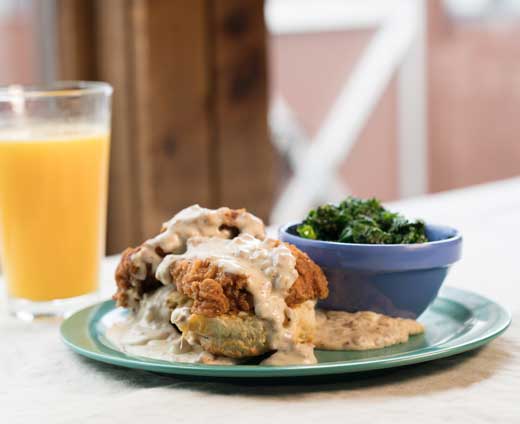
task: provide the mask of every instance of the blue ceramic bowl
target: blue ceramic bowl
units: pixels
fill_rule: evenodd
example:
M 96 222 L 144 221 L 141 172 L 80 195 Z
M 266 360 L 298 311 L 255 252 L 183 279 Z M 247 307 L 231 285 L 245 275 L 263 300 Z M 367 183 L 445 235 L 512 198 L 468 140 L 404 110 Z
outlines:
M 279 229 L 279 236 L 282 241 L 289 242 L 308 254 L 324 271 L 328 279 L 330 292 L 328 298 L 320 302 L 319 306 L 328 309 L 349 311 L 370 310 L 392 316 L 415 318 L 423 312 L 436 297 L 451 265 L 460 259 L 462 248 L 462 237 L 459 231 L 446 226 L 426 225 L 426 232 L 429 242 L 418 244 L 373 245 L 332 242 L 306 239 L 298 236 L 296 230 L 297 224 L 289 224 Z

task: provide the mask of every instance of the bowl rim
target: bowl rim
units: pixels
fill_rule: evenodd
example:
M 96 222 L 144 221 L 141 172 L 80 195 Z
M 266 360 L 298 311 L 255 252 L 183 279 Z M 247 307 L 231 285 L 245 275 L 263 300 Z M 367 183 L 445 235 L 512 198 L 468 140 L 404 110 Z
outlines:
M 418 249 L 422 247 L 446 244 L 450 244 L 462 240 L 462 233 L 457 229 L 450 226 L 439 224 L 425 223 L 426 228 L 430 228 L 435 227 L 453 231 L 454 235 L 445 239 L 424 242 L 422 243 L 411 243 L 407 244 L 403 243 L 397 244 L 379 244 L 357 243 L 346 243 L 334 241 L 330 241 L 304 238 L 297 234 L 294 234 L 288 231 L 292 227 L 299 225 L 303 222 L 301 221 L 294 221 L 278 226 L 278 235 L 284 233 L 291 237 L 297 238 L 305 242 L 311 243 L 317 246 L 318 245 L 334 247 L 353 248 L 389 249 L 396 248 Z

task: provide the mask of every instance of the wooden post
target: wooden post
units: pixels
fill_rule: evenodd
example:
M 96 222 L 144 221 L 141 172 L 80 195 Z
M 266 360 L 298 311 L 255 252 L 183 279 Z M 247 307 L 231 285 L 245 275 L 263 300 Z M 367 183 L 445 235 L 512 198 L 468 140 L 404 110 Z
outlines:
M 218 163 L 219 193 L 218 199 L 220 204 L 236 207 L 246 207 L 266 220 L 269 215 L 273 201 L 275 169 L 275 158 L 273 146 L 269 141 L 267 122 L 267 93 L 266 34 L 263 11 L 263 2 L 256 0 L 231 0 L 223 1 L 213 0 L 212 20 L 214 41 L 212 62 L 213 68 L 215 118 L 216 124 L 215 132 L 217 145 L 216 158 Z
M 133 47 L 135 96 L 134 100 L 137 146 L 136 168 L 139 173 L 139 189 L 143 213 L 142 217 L 145 235 L 150 236 L 158 231 L 161 223 L 179 210 L 196 202 L 205 205 L 209 205 L 211 188 L 209 147 L 212 140 L 208 125 L 209 118 L 207 104 L 209 93 L 209 70 L 207 50 L 208 37 L 205 17 L 206 3 L 202 0 L 189 1 L 148 0 L 135 2 L 132 15 L 132 26 L 135 38 Z
M 58 78 L 78 79 L 83 78 L 106 80 L 114 86 L 114 112 L 111 160 L 108 238 L 108 253 L 114 253 L 129 245 L 135 245 L 158 231 L 162 222 L 181 209 L 193 203 L 211 207 L 222 205 L 246 207 L 266 219 L 271 205 L 274 180 L 274 153 L 268 138 L 267 123 L 266 32 L 263 17 L 263 0 L 232 1 L 204 0 L 95 0 L 58 0 L 58 55 L 62 59 Z
M 96 0 L 96 18 L 97 28 L 95 41 L 97 62 L 97 78 L 111 83 L 114 87 L 111 150 L 107 244 L 107 251 L 111 253 L 119 251 L 125 246 L 134 245 L 143 236 L 141 203 L 139 193 L 139 175 L 136 169 L 137 154 L 135 131 L 135 89 L 133 65 L 134 59 L 131 50 L 134 42 L 133 31 L 129 31 L 131 20 L 131 14 L 127 0 Z
M 57 78 L 63 80 L 90 80 L 96 77 L 96 55 L 93 41 L 94 14 L 93 2 L 86 0 L 56 0 L 56 21 L 57 35 L 56 39 L 57 51 Z

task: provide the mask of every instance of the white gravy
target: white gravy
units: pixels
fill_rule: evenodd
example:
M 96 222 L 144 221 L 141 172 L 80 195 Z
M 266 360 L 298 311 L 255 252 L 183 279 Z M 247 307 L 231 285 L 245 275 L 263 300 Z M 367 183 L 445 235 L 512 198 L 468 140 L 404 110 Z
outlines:
M 214 210 L 203 208 L 198 205 L 193 205 L 181 211 L 168 221 L 163 224 L 161 233 L 155 237 L 146 241 L 137 252 L 132 255 L 131 259 L 137 270 L 133 276 L 139 280 L 145 280 L 147 271 L 147 265 L 150 264 L 154 273 L 162 260 L 162 256 L 157 253 L 158 247 L 162 252 L 178 254 L 184 252 L 186 248 L 186 243 L 191 237 L 202 236 L 229 239 L 232 235 L 228 227 L 234 227 L 241 233 L 246 233 L 261 239 L 265 238 L 265 228 L 263 222 L 257 217 L 243 210 L 238 210 L 236 218 L 230 220 L 231 209 L 224 207 Z
M 408 341 L 410 335 L 420 334 L 424 332 L 424 326 L 413 319 L 394 318 L 369 311 L 352 313 L 341 311 L 330 311 L 316 310 L 316 316 L 317 330 L 315 338 L 315 344 L 318 349 L 331 350 L 362 350 L 377 349 Z
M 164 286 L 149 295 L 145 293 L 137 312 L 130 312 L 130 316 L 126 320 L 115 323 L 106 330 L 106 338 L 121 351 L 131 355 L 168 361 L 215 364 L 232 364 L 237 363 L 233 359 L 215 356 L 208 352 L 203 351 L 200 345 L 190 342 L 171 324 L 171 312 L 166 306 L 166 300 L 173 290 L 174 286 Z
M 286 316 L 290 318 L 293 311 L 286 305 L 285 298 L 298 275 L 295 267 L 296 261 L 288 247 L 271 239 L 260 240 L 249 234 L 244 233 L 231 240 L 218 238 L 198 237 L 192 237 L 187 242 L 187 250 L 184 254 L 166 256 L 157 268 L 156 278 L 164 284 L 169 286 L 173 283 L 170 271 L 171 265 L 177 261 L 188 259 L 208 259 L 226 272 L 234 274 L 247 276 L 248 290 L 253 296 L 255 315 L 263 319 L 269 324 L 268 341 L 270 349 L 278 351 L 265 363 L 276 364 L 303 363 L 316 363 L 311 344 L 306 347 L 296 342 L 297 320 L 289 320 L 289 325 L 284 327 Z M 309 321 L 314 321 L 314 301 L 310 307 L 306 306 L 301 309 L 308 315 L 305 319 Z

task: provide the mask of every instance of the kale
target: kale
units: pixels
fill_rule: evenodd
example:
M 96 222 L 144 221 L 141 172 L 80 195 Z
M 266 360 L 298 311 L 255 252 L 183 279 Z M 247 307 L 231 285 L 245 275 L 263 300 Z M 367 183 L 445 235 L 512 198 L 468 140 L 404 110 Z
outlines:
M 366 200 L 350 197 L 336 205 L 327 204 L 310 211 L 306 219 L 297 228 L 298 234 L 304 238 L 347 243 L 368 244 L 410 244 L 427 242 L 424 222 L 420 220 L 414 221 L 409 221 L 399 214 L 387 211 L 376 198 Z

